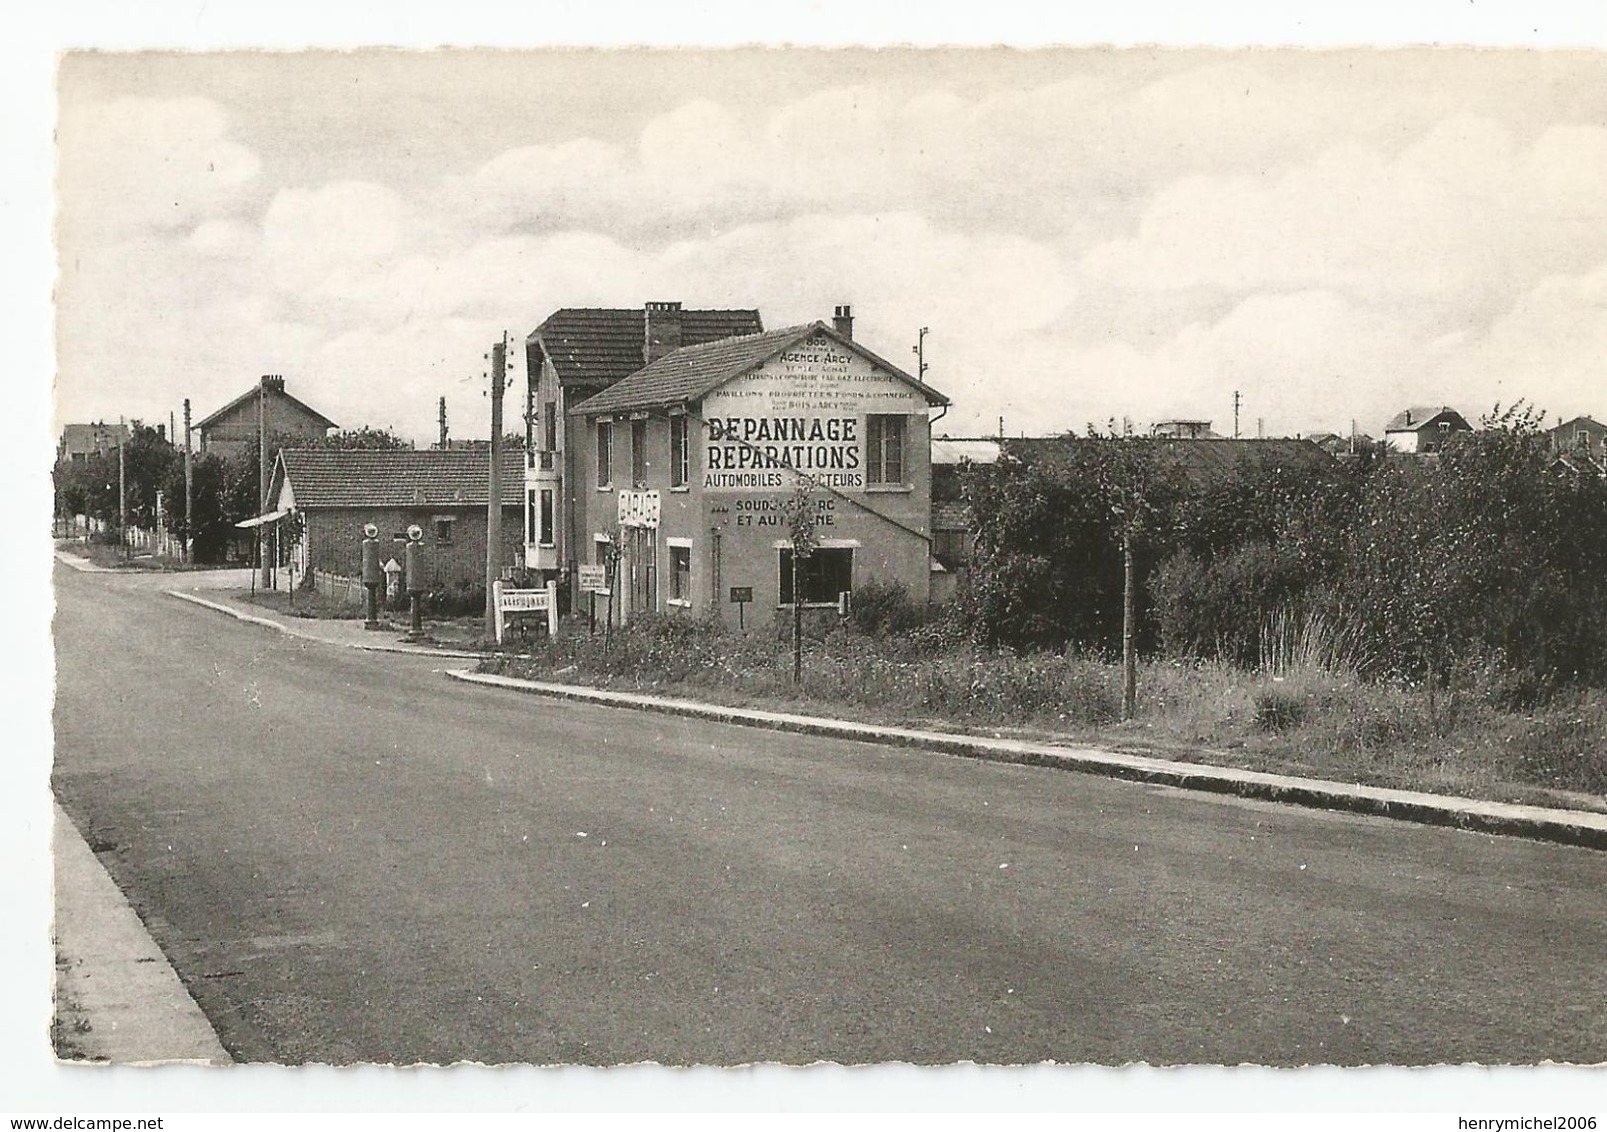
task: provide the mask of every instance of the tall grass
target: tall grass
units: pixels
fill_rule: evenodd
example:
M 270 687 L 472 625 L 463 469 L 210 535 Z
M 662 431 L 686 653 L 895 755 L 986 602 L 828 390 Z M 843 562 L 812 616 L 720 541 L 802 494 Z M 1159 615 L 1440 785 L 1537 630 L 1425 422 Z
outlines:
M 608 635 L 569 632 L 533 642 L 526 654 L 487 660 L 488 670 L 745 705 L 784 706 L 872 721 L 926 726 L 1061 733 L 1081 739 L 1157 745 L 1177 757 L 1314 776 L 1513 800 L 1543 800 L 1547 790 L 1607 794 L 1607 693 L 1589 692 L 1524 713 L 1508 710 L 1494 697 L 1465 692 L 1450 710 L 1421 685 L 1370 682 L 1354 675 L 1354 638 L 1330 620 L 1286 616 L 1263 625 L 1262 668 L 1251 672 L 1222 662 L 1145 661 L 1140 667 L 1138 718 L 1120 723 L 1121 667 L 1089 655 L 981 650 L 931 625 L 900 636 L 839 630 L 805 642 L 802 683 L 793 684 L 790 643 L 767 634 L 729 631 L 716 621 L 647 616 Z

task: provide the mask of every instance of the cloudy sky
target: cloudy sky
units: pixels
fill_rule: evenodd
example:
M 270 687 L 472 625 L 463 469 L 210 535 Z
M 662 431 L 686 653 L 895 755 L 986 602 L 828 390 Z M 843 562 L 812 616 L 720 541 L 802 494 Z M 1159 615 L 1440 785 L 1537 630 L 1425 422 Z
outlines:
M 454 436 L 486 435 L 482 353 L 503 330 L 521 337 L 559 306 L 637 306 L 647 300 L 760 308 L 767 327 L 829 318 L 835 302 L 853 304 L 859 339 L 895 363 L 911 366 L 917 329 L 927 326 L 928 379 L 955 401 L 941 431 L 1043 433 L 1119 418 L 1207 417 L 1231 432 L 1233 391 L 1242 391 L 1244 434 L 1370 430 L 1408 403 L 1451 403 L 1471 416 L 1521 397 L 1563 417 L 1607 408 L 1607 55 L 1524 51 L 1009 51 L 1005 50 L 72 54 L 59 67 L 57 422 L 123 415 L 164 422 L 188 395 L 201 418 L 269 372 L 342 425 L 377 424 L 428 441 L 444 394 Z

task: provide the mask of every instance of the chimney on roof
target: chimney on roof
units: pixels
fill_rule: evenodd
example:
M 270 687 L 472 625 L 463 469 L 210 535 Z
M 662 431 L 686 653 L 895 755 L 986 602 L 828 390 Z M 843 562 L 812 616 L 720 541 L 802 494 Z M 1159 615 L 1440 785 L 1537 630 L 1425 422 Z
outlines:
M 846 304 L 835 306 L 833 321 L 834 330 L 840 336 L 849 340 L 853 340 L 853 319 L 851 306 Z
M 283 393 L 285 385 L 285 378 L 281 375 L 263 375 L 261 379 L 262 388 L 272 391 Z
M 682 343 L 682 303 L 663 301 L 650 302 L 645 303 L 645 327 L 643 351 L 644 364 L 649 364 L 658 358 L 679 348 Z

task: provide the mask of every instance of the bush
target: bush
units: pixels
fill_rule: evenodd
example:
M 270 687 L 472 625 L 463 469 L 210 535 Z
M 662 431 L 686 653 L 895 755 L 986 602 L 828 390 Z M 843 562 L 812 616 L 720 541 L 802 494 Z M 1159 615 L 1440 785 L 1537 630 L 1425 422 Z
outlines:
M 435 586 L 421 594 L 421 611 L 424 616 L 443 618 L 468 616 L 485 612 L 486 592 L 484 586 L 461 582 L 453 586 Z
M 1299 726 L 1307 718 L 1307 704 L 1304 698 L 1295 691 L 1278 687 L 1260 689 L 1254 696 L 1254 724 L 1257 729 L 1266 732 L 1281 733 Z
M 874 636 L 908 633 L 925 625 L 931 616 L 928 605 L 912 598 L 907 588 L 900 581 L 884 582 L 872 579 L 860 584 L 852 593 L 849 608 L 849 621 L 859 631 Z

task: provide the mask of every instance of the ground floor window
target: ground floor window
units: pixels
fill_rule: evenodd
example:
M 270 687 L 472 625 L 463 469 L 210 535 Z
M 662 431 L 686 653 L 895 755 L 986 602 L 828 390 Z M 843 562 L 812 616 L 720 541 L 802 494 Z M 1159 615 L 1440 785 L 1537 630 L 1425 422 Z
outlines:
M 810 554 L 799 559 L 797 575 L 799 589 L 804 603 L 836 603 L 841 593 L 852 590 L 852 548 L 848 547 L 817 548 Z M 793 605 L 793 552 L 789 547 L 778 550 L 778 566 L 780 589 L 780 605 Z
M 452 543 L 455 517 L 436 515 L 433 520 L 436 543 L 443 545 L 448 545 Z
M 692 597 L 691 572 L 691 540 L 672 540 L 669 545 L 670 572 L 670 601 L 690 604 Z

